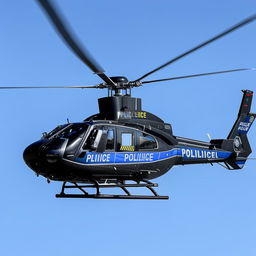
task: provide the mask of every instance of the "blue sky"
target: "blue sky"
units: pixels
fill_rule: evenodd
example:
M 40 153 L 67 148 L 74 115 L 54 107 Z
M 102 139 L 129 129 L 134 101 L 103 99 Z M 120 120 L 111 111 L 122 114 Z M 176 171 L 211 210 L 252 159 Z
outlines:
M 23 163 L 22 154 L 25 147 L 40 138 L 42 132 L 51 130 L 58 124 L 65 123 L 68 117 L 73 123 L 97 112 L 97 98 L 105 96 L 107 91 L 99 90 L 19 90 L 21 91 L 0 91 L 1 113 L 1 176 L 0 249 L 1 255 L 120 255 L 163 255 L 254 256 L 256 252 L 255 238 L 256 234 L 256 180 L 255 161 L 248 161 L 242 171 L 228 171 L 217 165 L 197 165 L 173 168 L 170 172 L 156 180 L 160 185 L 159 194 L 171 196 L 169 201 L 151 201 L 56 199 L 55 194 L 60 191 L 61 184 L 57 182 L 47 183 L 45 179 L 38 177 Z M 186 0 L 175 1 L 159 0 L 122 1 L 112 0 L 105 1 L 57 0 L 58 4 L 79 37 L 99 63 L 104 67 L 108 75 L 124 75 L 131 79 L 135 79 L 175 56 L 231 26 L 256 12 L 255 0 L 190 1 Z M 56 34 L 34 0 L 10 0 L 0 2 L 0 86 L 67 85 L 78 85 L 95 84 L 101 81 L 71 53 Z M 149 85 L 133 90 L 133 96 L 143 97 L 143 109 L 157 115 L 172 124 L 175 135 L 207 141 L 207 132 L 214 138 L 225 138 L 235 121 L 241 98 L 241 89 L 255 90 L 256 73 L 252 71 L 176 81 Z M 153 75 L 151 79 L 244 67 L 256 67 L 256 21 L 245 27 Z M 256 156 L 255 123 L 249 134 L 251 146 L 254 151 L 251 156 Z M 255 100 L 251 109 L 256 112 Z

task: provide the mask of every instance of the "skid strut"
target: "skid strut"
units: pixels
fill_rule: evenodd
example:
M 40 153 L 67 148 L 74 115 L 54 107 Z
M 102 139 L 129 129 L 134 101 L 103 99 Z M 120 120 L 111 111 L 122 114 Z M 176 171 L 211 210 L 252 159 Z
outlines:
M 74 182 L 69 184 L 72 184 L 67 186 L 67 182 L 63 182 L 61 193 L 56 195 L 57 198 L 83 198 L 106 199 L 169 199 L 169 196 L 159 196 L 153 187 L 158 187 L 158 183 L 153 183 L 147 180 L 134 181 L 136 183 L 125 183 L 125 181 L 120 181 L 100 183 L 95 180 L 90 180 L 90 184 L 78 184 Z M 127 188 L 147 188 L 154 195 L 132 195 Z M 125 194 L 123 195 L 101 194 L 101 188 L 120 188 Z M 80 194 L 75 194 L 65 193 L 65 189 L 75 189 L 81 192 Z M 89 194 L 85 189 L 90 188 L 96 188 L 95 194 Z

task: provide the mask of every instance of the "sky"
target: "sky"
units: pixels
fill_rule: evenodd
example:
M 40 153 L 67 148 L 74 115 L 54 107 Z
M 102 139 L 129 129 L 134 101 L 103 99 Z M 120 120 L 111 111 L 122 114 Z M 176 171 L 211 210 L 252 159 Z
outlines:
M 49 131 L 59 124 L 65 123 L 67 118 L 72 122 L 80 121 L 98 111 L 97 98 L 106 96 L 107 92 L 103 90 L 12 90 L 0 92 L 1 119 L 0 134 L 1 138 L 0 235 L 0 255 L 122 255 L 165 255 L 256 256 L 256 178 L 255 161 L 248 161 L 243 169 L 238 171 L 229 171 L 218 165 L 197 165 L 176 167 L 163 176 L 155 180 L 159 185 L 158 192 L 162 195 L 169 195 L 170 199 L 165 201 L 69 199 L 57 199 L 54 195 L 60 191 L 61 183 L 55 182 L 47 183 L 45 178 L 37 177 L 23 162 L 22 155 L 24 148 L 41 137 L 42 132 Z M 125 1 L 111 0 L 105 1 L 57 0 L 58 5 L 79 38 L 110 76 L 123 75 L 132 81 L 174 57 L 235 24 L 256 12 L 256 0 L 174 1 L 133 0 Z M 62 42 L 34 0 L 1 0 L 0 5 L 0 86 L 89 85 L 101 82 Z M 181 80 L 143 86 L 132 91 L 133 96 L 142 98 L 143 109 L 157 115 L 172 125 L 175 135 L 207 141 L 207 132 L 214 138 L 226 138 L 236 118 L 242 95 L 241 89 L 255 90 L 256 71 L 237 73 Z M 256 21 L 149 77 L 150 80 L 174 76 L 238 68 L 256 67 Z M 256 157 L 255 123 L 248 134 L 253 152 L 250 157 Z M 251 110 L 256 112 L 255 99 Z

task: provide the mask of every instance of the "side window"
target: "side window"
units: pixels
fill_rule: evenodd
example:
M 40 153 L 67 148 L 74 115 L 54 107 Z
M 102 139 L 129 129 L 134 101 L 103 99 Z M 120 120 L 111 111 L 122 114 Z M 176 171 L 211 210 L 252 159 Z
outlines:
M 115 139 L 114 128 L 108 128 L 107 135 L 107 136 L 106 150 L 114 150 L 115 148 Z
M 138 135 L 138 149 L 141 150 L 153 149 L 157 148 L 157 143 L 154 137 L 151 136 L 147 134 L 139 132 Z
M 121 140 L 120 151 L 134 151 L 134 138 L 133 133 L 129 132 L 121 132 Z
M 96 128 L 94 128 L 90 133 L 85 142 L 83 146 L 83 149 L 86 150 L 94 150 L 96 149 L 98 145 L 102 134 L 102 130 L 100 130 Z

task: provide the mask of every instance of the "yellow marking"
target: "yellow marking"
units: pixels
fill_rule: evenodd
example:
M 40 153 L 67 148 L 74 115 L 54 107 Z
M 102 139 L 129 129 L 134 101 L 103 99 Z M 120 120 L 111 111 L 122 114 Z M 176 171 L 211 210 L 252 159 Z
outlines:
M 135 117 L 137 118 L 144 119 L 148 118 L 146 116 L 146 112 L 135 112 Z
M 122 151 L 134 151 L 134 146 L 121 146 L 120 149 Z

